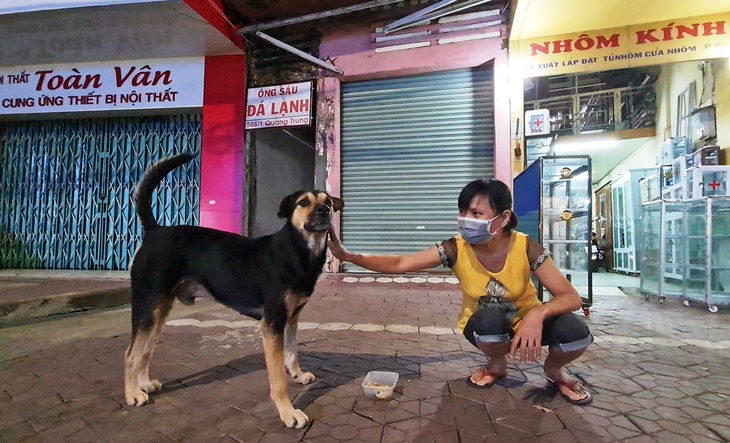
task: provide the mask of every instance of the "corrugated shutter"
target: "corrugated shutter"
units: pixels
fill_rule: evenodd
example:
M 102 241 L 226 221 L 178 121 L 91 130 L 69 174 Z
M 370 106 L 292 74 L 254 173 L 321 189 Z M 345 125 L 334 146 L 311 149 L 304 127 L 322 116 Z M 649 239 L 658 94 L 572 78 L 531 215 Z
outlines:
M 0 136 L 0 268 L 126 270 L 143 236 L 131 200 L 131 194 L 147 168 L 160 158 L 182 152 L 199 152 L 201 144 L 201 114 L 185 115 L 4 122 Z M 176 170 L 163 180 L 153 196 L 153 212 L 161 225 L 180 224 L 198 225 L 200 165 L 197 160 Z
M 477 178 L 491 178 L 494 174 L 494 137 L 492 68 L 481 67 L 418 76 L 344 84 L 342 88 L 342 196 L 346 205 L 342 218 L 342 238 L 348 249 L 361 253 L 400 254 L 421 250 L 439 240 L 446 239 L 456 234 L 457 198 L 464 185 Z M 349 265 L 348 270 L 357 269 Z

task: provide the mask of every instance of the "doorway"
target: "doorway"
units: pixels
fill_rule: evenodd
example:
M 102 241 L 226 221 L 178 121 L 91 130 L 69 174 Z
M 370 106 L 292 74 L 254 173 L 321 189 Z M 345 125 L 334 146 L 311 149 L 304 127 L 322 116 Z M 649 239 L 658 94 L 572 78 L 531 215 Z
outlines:
M 287 127 L 256 130 L 248 132 L 246 141 L 247 151 L 247 184 L 248 218 L 247 222 L 248 236 L 255 237 L 271 234 L 279 230 L 283 225 L 283 220 L 277 216 L 282 198 L 301 189 L 313 189 L 315 182 L 315 148 L 313 127 Z

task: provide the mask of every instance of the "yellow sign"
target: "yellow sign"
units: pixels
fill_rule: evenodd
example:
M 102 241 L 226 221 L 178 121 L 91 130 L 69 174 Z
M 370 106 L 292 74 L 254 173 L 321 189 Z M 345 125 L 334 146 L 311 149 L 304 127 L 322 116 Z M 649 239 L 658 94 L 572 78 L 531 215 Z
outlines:
M 705 16 L 684 18 L 666 22 L 660 22 L 571 34 L 560 35 L 516 41 L 516 50 L 512 46 L 513 67 L 523 78 L 581 72 L 618 69 L 683 61 L 725 57 L 730 56 L 730 12 Z

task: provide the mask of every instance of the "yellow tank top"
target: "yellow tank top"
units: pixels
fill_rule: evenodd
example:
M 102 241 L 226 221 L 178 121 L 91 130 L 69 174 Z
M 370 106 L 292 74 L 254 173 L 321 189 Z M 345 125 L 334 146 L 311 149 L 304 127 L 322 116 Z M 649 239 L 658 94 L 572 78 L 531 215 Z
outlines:
M 477 300 L 482 296 L 487 295 L 487 286 L 492 279 L 497 280 L 491 284 L 504 287 L 504 297 L 515 304 L 517 311 L 512 320 L 513 328 L 517 329 L 519 322 L 528 310 L 541 304 L 537 297 L 537 291 L 530 278 L 531 272 L 527 254 L 527 235 L 513 230 L 511 236 L 509 249 L 503 270 L 493 273 L 484 268 L 477 258 L 471 245 L 459 235 L 455 236 L 457 251 L 457 257 L 456 262 L 452 269 L 459 281 L 462 291 L 462 307 L 458 322 L 458 329 L 462 333 L 467 322 L 471 315 L 478 310 Z

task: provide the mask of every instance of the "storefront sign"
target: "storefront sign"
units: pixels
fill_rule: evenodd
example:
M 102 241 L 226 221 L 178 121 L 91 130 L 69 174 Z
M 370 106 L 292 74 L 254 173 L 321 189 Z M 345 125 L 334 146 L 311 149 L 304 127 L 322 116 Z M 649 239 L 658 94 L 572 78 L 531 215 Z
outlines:
M 311 124 L 312 118 L 312 81 L 300 83 L 270 86 L 257 88 L 249 88 L 247 98 L 246 129 L 257 129 L 273 127 L 294 126 L 307 126 Z
M 515 69 L 521 73 L 523 78 L 580 72 L 608 70 L 730 56 L 730 12 L 705 16 L 685 18 L 670 21 L 636 25 L 625 27 L 546 37 L 517 41 L 517 45 Z
M 204 57 L 187 58 L 156 60 L 143 60 L 65 65 L 45 65 L 0 68 L 0 115 L 55 113 L 69 112 L 202 107 L 204 67 Z

